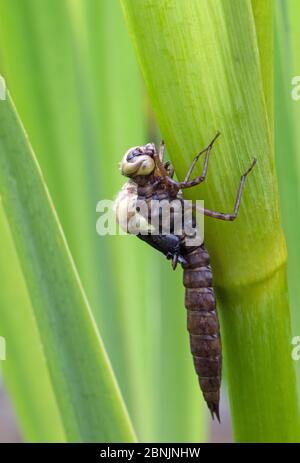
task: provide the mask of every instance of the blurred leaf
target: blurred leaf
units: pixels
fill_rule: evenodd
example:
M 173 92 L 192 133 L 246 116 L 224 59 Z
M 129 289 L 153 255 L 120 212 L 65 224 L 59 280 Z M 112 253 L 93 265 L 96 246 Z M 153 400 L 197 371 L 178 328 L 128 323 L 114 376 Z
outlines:
M 7 100 L 0 103 L 0 191 L 21 264 L 25 277 L 44 348 L 57 401 L 66 434 L 69 441 L 122 441 L 132 441 L 134 437 L 129 420 L 93 319 L 83 290 L 40 171 L 8 95 Z
M 143 441 L 198 441 L 204 438 L 205 430 L 200 426 L 202 418 L 197 380 L 192 369 L 186 330 L 180 273 L 174 276 L 168 264 L 162 267 L 162 257 L 133 237 L 97 236 L 95 232 L 95 206 L 100 199 L 113 198 L 125 179 L 119 174 L 118 164 L 124 152 L 131 146 L 146 142 L 145 99 L 141 81 L 118 1 L 104 0 L 44 0 L 0 1 L 0 51 L 6 78 L 46 179 L 72 252 L 124 397 L 139 437 Z
M 284 230 L 287 238 L 288 256 L 288 268 L 289 292 L 293 317 L 293 331 L 295 336 L 299 335 L 300 319 L 299 309 L 300 303 L 299 276 L 300 248 L 299 236 L 300 198 L 300 139 L 298 126 L 300 118 L 300 102 L 292 98 L 292 92 L 297 87 L 291 83 L 294 76 L 300 75 L 300 57 L 298 44 L 300 39 L 299 23 L 300 13 L 300 7 L 299 2 L 292 0 L 282 1 L 276 1 L 275 56 L 275 136 L 276 160 L 280 191 L 281 206 Z M 300 362 L 296 363 L 298 375 L 299 391 L 300 389 Z
M 0 0 L 0 48 L 5 75 L 14 96 L 20 114 L 40 163 L 77 265 L 114 367 L 127 399 L 130 394 L 134 397 L 136 391 L 130 392 L 131 381 L 136 382 L 134 374 L 129 374 L 131 362 L 125 337 L 124 320 L 128 303 L 123 296 L 122 286 L 116 284 L 116 265 L 111 253 L 112 242 L 95 234 L 96 204 L 100 199 L 113 197 L 122 181 L 118 174 L 117 161 L 106 161 L 121 156 L 115 144 L 120 142 L 122 151 L 142 133 L 143 122 L 141 117 L 140 88 L 135 63 L 129 52 L 121 55 L 126 64 L 127 94 L 123 92 L 123 75 L 118 82 L 111 82 L 108 66 L 112 60 L 111 49 L 116 49 L 116 45 L 107 48 L 107 37 L 112 41 L 112 35 L 108 36 L 107 20 L 118 17 L 110 11 L 110 3 L 90 0 L 89 2 L 52 0 L 41 2 L 37 0 L 13 1 Z M 123 126 L 118 125 L 113 136 L 114 113 L 118 120 L 127 108 L 126 95 L 139 95 L 130 101 L 134 118 L 124 118 Z M 124 96 L 115 112 L 111 113 L 110 96 L 114 93 Z M 120 41 L 125 47 L 126 32 L 124 25 L 113 40 Z M 119 7 L 117 3 L 112 7 L 118 12 Z M 100 153 L 106 153 L 107 159 L 103 158 Z M 113 178 L 108 169 L 114 170 Z
M 0 303 L 0 315 L 1 323 L 0 334 L 5 338 L 7 353 L 5 361 L 1 363 L 5 378 L 5 382 L 13 397 L 17 413 L 20 418 L 25 439 L 34 442 L 65 442 L 65 437 L 51 382 L 35 320 L 33 316 L 31 305 L 14 246 L 3 208 L 1 203 L 0 214 L 0 232 L 2 245 L 0 263 L 1 284 Z

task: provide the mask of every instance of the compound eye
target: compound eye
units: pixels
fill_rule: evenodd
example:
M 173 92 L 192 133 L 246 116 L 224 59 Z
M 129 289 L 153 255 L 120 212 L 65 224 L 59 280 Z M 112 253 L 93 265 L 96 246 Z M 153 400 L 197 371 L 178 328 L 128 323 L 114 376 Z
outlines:
M 130 152 L 127 156 L 126 160 L 129 162 L 133 160 L 136 157 L 141 155 L 142 154 L 142 150 L 140 148 L 136 148 Z

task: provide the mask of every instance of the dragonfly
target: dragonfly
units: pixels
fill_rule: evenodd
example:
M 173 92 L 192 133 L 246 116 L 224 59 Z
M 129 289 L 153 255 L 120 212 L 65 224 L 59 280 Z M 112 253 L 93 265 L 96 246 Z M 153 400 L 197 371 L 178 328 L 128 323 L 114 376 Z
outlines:
M 195 245 L 191 245 L 185 232 L 178 233 L 174 226 L 174 213 L 169 230 L 165 230 L 162 225 L 161 208 L 158 209 L 159 220 L 153 230 L 153 202 L 167 201 L 172 205 L 175 199 L 184 204 L 183 195 L 184 190 L 197 186 L 206 180 L 211 151 L 220 134 L 218 131 L 209 145 L 198 153 L 193 160 L 183 181 L 174 180 L 174 169 L 169 161 L 164 161 L 165 143 L 161 142 L 158 151 L 154 143 L 133 147 L 126 151 L 120 164 L 121 172 L 128 180 L 118 194 L 115 203 L 115 209 L 118 222 L 124 231 L 132 233 L 129 227 L 129 223 L 139 224 L 138 229 L 133 231 L 136 236 L 163 254 L 170 260 L 174 270 L 179 263 L 183 269 L 183 284 L 185 288 L 185 306 L 187 310 L 187 328 L 189 333 L 190 347 L 195 369 L 204 398 L 213 418 L 216 417 L 220 421 L 219 405 L 222 370 L 222 348 L 219 322 L 213 285 L 213 275 L 210 263 L 210 256 L 202 240 Z M 218 212 L 205 208 L 201 208 L 200 212 L 206 216 L 225 221 L 234 221 L 238 216 L 244 185 L 246 178 L 256 164 L 255 158 L 250 166 L 241 176 L 238 188 L 233 213 Z M 205 155 L 201 175 L 192 178 L 193 171 L 201 155 Z M 192 204 L 192 211 L 196 211 L 197 206 Z M 147 208 L 141 208 L 139 204 L 144 204 Z M 182 207 L 181 215 L 185 213 Z M 194 214 L 191 221 L 195 221 Z

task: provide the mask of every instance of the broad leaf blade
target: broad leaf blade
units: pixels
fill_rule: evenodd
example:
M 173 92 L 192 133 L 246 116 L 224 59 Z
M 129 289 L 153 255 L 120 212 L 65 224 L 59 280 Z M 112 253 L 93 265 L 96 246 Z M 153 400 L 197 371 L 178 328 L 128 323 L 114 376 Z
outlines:
M 95 232 L 95 205 L 101 199 L 112 199 L 125 180 L 118 171 L 118 164 L 124 152 L 131 146 L 148 141 L 145 114 L 144 91 L 118 0 L 96 0 L 25 0 L 22 4 L 17 0 L 0 0 L 0 50 L 6 77 L 19 113 L 26 129 L 43 172 L 103 339 L 139 438 L 143 441 L 198 441 L 204 438 L 199 388 L 193 371 L 187 333 L 180 270 L 175 275 L 161 256 L 134 237 L 97 236 Z M 27 41 L 22 39 L 25 30 Z
M 259 39 L 256 34 L 263 29 L 254 18 L 251 1 L 245 0 L 220 1 L 196 0 L 180 1 L 122 0 L 123 5 L 155 112 L 179 177 L 183 178 L 195 154 L 209 142 L 218 129 L 223 133 L 212 155 L 206 184 L 189 194 L 195 199 L 204 199 L 207 208 L 228 212 L 232 211 L 240 174 L 248 168 L 254 156 L 258 158 L 257 168 L 247 180 L 239 218 L 234 224 L 206 220 L 205 239 L 211 253 L 222 321 L 221 325 L 228 371 L 229 388 L 236 439 L 240 441 L 291 441 L 300 439 L 294 366 L 290 354 L 290 324 L 286 277 L 286 249 L 280 222 L 278 192 L 273 149 L 273 128 L 271 122 L 271 88 L 266 86 L 271 64 L 262 66 L 261 59 L 266 53 L 266 48 L 259 53 Z M 272 44 L 269 34 L 268 49 L 271 54 Z M 200 165 L 195 174 L 201 174 Z
M 4 374 L 5 384 L 10 392 L 21 427 L 23 437 L 28 441 L 35 442 L 64 442 L 66 438 L 53 391 L 39 333 L 33 316 L 31 304 L 5 214 L 1 204 L 0 213 L 0 223 L 1 247 L 0 270 L 2 286 L 0 296 L 0 334 L 5 338 L 7 351 L 6 360 L 0 363 Z
M 7 100 L 0 103 L 0 190 L 4 206 L 15 242 L 43 342 L 55 393 L 67 437 L 71 441 L 130 441 L 134 438 L 127 414 L 92 316 L 78 276 L 38 166 L 8 95 Z

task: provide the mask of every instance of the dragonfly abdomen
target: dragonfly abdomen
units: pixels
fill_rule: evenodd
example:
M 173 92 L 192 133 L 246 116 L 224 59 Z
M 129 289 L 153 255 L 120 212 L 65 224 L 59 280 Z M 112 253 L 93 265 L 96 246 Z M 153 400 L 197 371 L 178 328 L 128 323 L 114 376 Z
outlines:
M 195 369 L 199 379 L 201 390 L 213 417 L 216 415 L 219 421 L 219 403 L 220 391 L 222 358 L 221 353 L 221 345 L 218 316 L 216 310 L 216 305 L 214 291 L 212 285 L 212 273 L 210 265 L 210 259 L 207 251 L 203 245 L 201 245 L 184 256 L 187 262 L 184 266 L 183 281 L 185 288 L 185 304 L 187 311 L 187 327 L 189 332 L 191 352 L 193 356 Z

